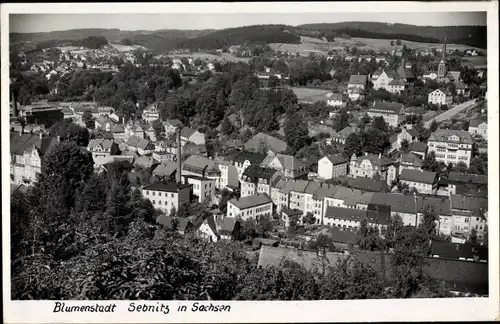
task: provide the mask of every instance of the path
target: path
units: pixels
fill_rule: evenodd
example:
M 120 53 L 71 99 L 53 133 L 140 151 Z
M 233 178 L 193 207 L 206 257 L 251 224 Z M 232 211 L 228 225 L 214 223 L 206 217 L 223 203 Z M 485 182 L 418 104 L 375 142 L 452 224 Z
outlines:
M 434 120 L 438 123 L 451 118 L 462 111 L 474 105 L 476 101 L 476 99 L 472 99 L 472 100 L 467 101 L 455 106 L 431 119 L 426 122 L 425 122 L 424 126 L 428 129 Z

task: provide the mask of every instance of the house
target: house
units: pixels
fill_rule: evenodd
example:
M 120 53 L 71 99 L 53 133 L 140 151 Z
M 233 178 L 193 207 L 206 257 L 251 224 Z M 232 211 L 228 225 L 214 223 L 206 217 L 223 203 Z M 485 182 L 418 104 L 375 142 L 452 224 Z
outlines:
M 108 132 L 110 132 L 113 126 L 114 127 L 115 126 L 115 122 L 109 118 L 104 116 L 99 116 L 95 121 L 95 129 L 102 129 Z
M 453 224 L 452 235 L 461 235 L 468 237 L 471 233 L 473 229 L 476 231 L 477 237 L 480 241 L 484 238 L 487 222 L 488 199 L 486 198 L 473 197 L 460 195 L 451 195 L 450 197 L 452 214 L 453 216 Z
M 442 88 L 433 91 L 429 93 L 428 98 L 428 103 L 431 103 L 440 106 L 447 105 L 445 106 L 451 107 L 453 100 L 453 96 L 449 90 Z
M 12 182 L 19 185 L 22 184 L 29 185 L 36 181 L 37 175 L 41 173 L 41 168 L 44 156 L 52 150 L 60 141 L 59 137 L 56 138 L 43 136 L 43 134 L 23 134 L 11 132 L 10 135 L 10 177 Z
M 386 212 L 380 212 L 373 210 L 364 210 L 349 208 L 330 206 L 328 206 L 325 213 L 324 220 L 325 225 L 333 226 L 346 229 L 358 229 L 361 225 L 361 221 L 365 219 L 367 220 L 368 226 L 380 228 L 387 227 L 390 219 L 390 214 Z
M 454 171 L 448 173 L 447 182 L 448 190 L 449 194 L 456 194 L 468 196 L 487 197 L 488 193 L 488 175 L 464 174 L 457 172 L 452 172 Z
M 208 178 L 214 181 L 215 188 L 221 188 L 220 185 L 221 172 L 217 164 L 212 160 L 205 157 L 195 155 L 191 155 L 186 159 L 182 165 L 182 174 L 187 176 L 188 175 L 198 176 L 204 178 Z
M 400 174 L 399 179 L 400 182 L 409 186 L 409 188 L 415 188 L 419 193 L 426 194 L 430 195 L 435 193 L 437 189 L 437 176 L 435 172 L 422 171 L 418 171 L 407 168 L 404 168 Z
M 362 100 L 365 98 L 364 91 L 364 90 L 357 88 L 351 88 L 349 89 L 348 90 L 348 98 L 352 101 Z
M 360 131 L 359 127 L 358 127 L 354 125 L 349 125 L 351 126 L 347 126 L 343 129 L 335 134 L 331 137 L 326 140 L 327 144 L 332 145 L 332 143 L 336 143 L 345 144 L 346 139 L 350 134 L 359 132 Z
M 132 137 L 137 137 L 141 139 L 144 139 L 145 137 L 145 129 L 139 125 L 138 125 L 129 124 L 125 126 L 125 141 L 127 141 Z M 146 125 L 144 126 L 149 127 L 149 125 Z
M 252 165 L 245 169 L 245 170 L 240 181 L 241 185 L 241 197 L 251 196 L 260 193 L 266 193 L 269 195 L 271 194 L 270 189 L 271 180 L 273 179 L 274 174 L 278 172 L 277 170 L 269 168 L 265 168 L 257 165 Z
M 272 208 L 272 201 L 268 194 L 259 194 L 255 195 L 241 198 L 233 198 L 227 202 L 227 216 L 230 217 L 240 218 L 244 220 L 252 219 L 257 220 L 261 217 L 271 217 L 273 211 Z
M 401 155 L 398 160 L 399 164 L 399 176 L 403 170 L 406 169 L 417 171 L 422 171 L 423 161 L 421 157 L 410 152 L 411 153 L 407 153 L 401 154 Z
M 155 142 L 157 141 L 156 134 L 156 132 L 153 126 L 151 125 L 145 132 L 145 138 L 151 140 L 149 141 Z
M 462 81 L 458 81 L 456 85 L 456 89 L 457 95 L 462 95 L 465 97 L 469 97 L 470 95 L 470 90 L 468 86 Z
M 327 105 L 333 107 L 345 107 L 347 103 L 346 99 L 342 93 L 328 93 L 327 96 Z
M 270 153 L 282 153 L 284 152 L 289 148 L 286 142 L 274 137 L 261 132 L 260 132 L 248 140 L 244 145 L 244 149 L 251 152 L 267 154 Z
M 239 185 L 239 176 L 237 168 L 229 161 L 221 158 L 214 158 L 214 162 L 216 163 L 218 167 L 221 172 L 220 183 L 220 189 L 229 188 L 237 188 Z
M 410 145 L 410 153 L 414 154 L 418 156 L 422 159 L 426 156 L 428 149 L 427 145 L 423 142 L 412 142 Z
M 92 155 L 94 159 L 99 156 L 104 156 L 115 155 L 119 152 L 118 146 L 113 140 L 105 139 L 91 139 L 87 147 L 87 150 L 92 153 Z
M 120 141 L 124 142 L 125 140 L 125 128 L 121 125 L 116 125 L 111 128 L 111 132 L 113 136 L 113 137 L 116 141 Z
M 232 240 L 232 238 L 238 236 L 241 226 L 240 222 L 236 218 L 232 217 L 226 217 L 224 215 L 220 216 L 216 216 L 215 220 L 217 231 L 221 239 L 226 240 Z
M 397 134 L 397 139 L 395 143 L 395 148 L 399 150 L 400 149 L 403 142 L 405 139 L 410 145 L 413 141 L 414 142 L 418 141 L 418 131 L 412 128 L 407 129 L 407 128 L 403 126 L 402 129 L 401 133 Z
M 211 215 L 206 218 L 201 223 L 198 229 L 198 231 L 201 237 L 207 239 L 211 242 L 216 242 L 220 239 L 220 235 L 218 233 L 214 215 Z
M 247 168 L 251 165 L 260 165 L 267 155 L 265 154 L 250 152 L 244 152 L 246 151 L 236 154 L 232 157 L 230 159 L 232 163 L 236 168 L 238 173 L 238 179 L 240 180 L 246 168 Z
M 198 131 L 188 127 L 185 127 L 181 129 L 181 145 L 183 146 L 187 144 L 189 142 L 191 142 L 198 145 L 205 144 L 205 134 L 202 133 Z
M 354 178 L 359 177 L 364 177 L 373 178 L 377 173 L 381 177 L 379 178 L 385 180 L 389 184 L 396 179 L 396 169 L 393 161 L 380 154 L 379 155 L 364 153 L 366 154 L 360 157 L 356 157 L 354 153 L 351 158 L 349 168 L 349 175 Z
M 426 79 L 431 80 L 435 80 L 439 77 L 438 76 L 436 71 L 425 71 L 422 76 L 425 82 Z
M 403 104 L 387 102 L 383 101 L 384 102 L 374 102 L 372 107 L 368 109 L 367 113 L 372 119 L 376 117 L 382 117 L 389 126 L 396 127 L 404 121 L 405 117 L 404 105 Z
M 480 262 L 488 262 L 488 247 L 477 244 L 467 243 L 463 244 L 453 243 L 444 241 L 432 240 L 431 245 L 431 256 L 435 258 L 443 258 L 450 259 L 471 261 Z
M 161 161 L 161 163 L 155 167 L 152 173 L 153 176 L 159 179 L 172 179 L 173 177 L 176 173 L 177 169 L 177 165 L 175 162 L 169 161 Z
M 204 144 L 200 144 L 198 145 L 191 142 L 187 142 L 182 149 L 182 153 L 186 155 L 196 155 L 201 156 L 208 157 L 206 145 Z
M 399 79 L 404 81 L 406 84 L 411 83 L 415 81 L 415 76 L 411 70 L 411 63 L 406 63 L 404 59 L 402 63 L 396 72 L 398 75 Z
M 303 211 L 298 209 L 294 209 L 286 208 L 286 207 L 281 209 L 281 219 L 284 223 L 284 227 L 289 227 L 291 223 L 292 219 L 299 223 L 297 224 L 302 224 L 303 215 Z
M 485 139 L 489 138 L 488 137 L 488 131 L 487 122 L 476 119 L 470 120 L 468 132 L 473 136 L 479 135 Z
M 430 135 L 427 144 L 429 153 L 434 151 L 436 160 L 444 163 L 447 165 L 451 163 L 455 165 L 459 162 L 464 162 L 469 168 L 472 155 L 472 149 L 473 141 L 470 133 L 466 131 L 456 130 L 439 129 Z
M 401 219 L 404 226 L 418 226 L 417 209 L 417 198 L 414 196 L 399 194 L 387 193 L 383 193 L 373 192 L 370 202 L 371 204 L 390 206 L 390 211 L 391 217 L 395 217 L 397 214 Z
M 332 179 L 337 177 L 346 176 L 347 172 L 348 160 L 341 154 L 337 154 L 333 155 L 328 155 L 322 158 L 318 162 L 318 176 L 323 179 Z
M 408 86 L 407 82 L 403 79 L 394 79 L 388 83 L 387 91 L 392 93 L 395 94 L 399 94 L 403 92 Z
M 193 193 L 194 196 L 198 197 L 198 202 L 203 203 L 211 204 L 214 200 L 215 192 L 215 180 L 205 177 L 194 175 L 183 175 L 184 182 L 192 185 Z
M 158 111 L 156 103 L 155 105 L 152 105 L 146 109 L 142 111 L 142 119 L 147 122 L 150 123 L 160 119 L 159 111 Z
M 167 119 L 165 123 L 164 124 L 165 131 L 165 135 L 167 138 L 173 134 L 179 129 L 183 128 L 183 125 L 181 121 L 177 119 Z
M 399 78 L 398 74 L 394 71 L 390 71 L 382 70 L 381 74 L 375 73 L 372 76 L 373 89 L 377 90 L 381 89 L 385 89 L 388 90 L 390 82 L 394 80 L 395 79 L 399 79 Z
M 154 183 L 143 187 L 141 191 L 144 198 L 149 199 L 152 203 L 154 208 L 160 210 L 167 215 L 170 215 L 172 211 L 177 211 L 182 204 L 191 202 L 191 198 L 192 186 L 188 184 L 181 184 L 173 182 L 166 183 Z
M 349 80 L 348 83 L 348 89 L 351 89 L 356 88 L 360 90 L 364 90 L 367 85 L 367 81 L 368 79 L 367 75 L 361 75 L 357 74 L 359 75 L 351 75 Z
M 269 155 L 262 161 L 260 165 L 261 167 L 274 169 L 282 172 L 285 177 L 294 179 L 307 177 L 307 169 L 305 164 L 293 156 L 277 153 L 279 154 L 273 155 Z
M 154 168 L 159 164 L 153 157 L 149 156 L 138 156 L 140 157 L 136 158 L 133 164 L 135 168 L 148 170 L 152 170 Z

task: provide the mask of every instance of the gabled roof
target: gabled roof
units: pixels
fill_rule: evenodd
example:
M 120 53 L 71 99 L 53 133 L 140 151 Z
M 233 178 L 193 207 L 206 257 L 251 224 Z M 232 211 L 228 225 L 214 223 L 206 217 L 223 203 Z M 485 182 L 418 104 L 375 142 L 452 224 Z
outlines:
M 404 153 L 406 154 L 402 154 L 400 158 L 400 163 L 404 165 L 411 165 L 417 167 L 422 167 L 423 163 L 422 159 L 418 156 L 412 153 Z
M 427 147 L 426 143 L 422 142 L 412 142 L 410 146 L 410 152 L 414 152 L 425 153 L 427 152 Z
M 346 127 L 337 133 L 334 137 L 343 138 L 347 138 L 350 134 L 354 133 L 359 132 L 359 128 L 357 127 L 350 126 L 346 126 Z
M 436 89 L 430 92 L 431 93 L 440 91 L 441 92 L 448 96 L 451 96 L 452 94 L 448 89 L 442 88 L 438 88 L 440 89 Z
M 182 127 L 183 125 L 181 121 L 177 119 L 167 119 L 166 122 L 168 124 L 175 127 Z
M 324 156 L 333 164 L 331 165 L 336 165 L 346 163 L 349 161 L 342 155 L 344 154 L 332 154 L 330 155 Z
M 40 140 L 39 135 L 27 134 L 18 135 L 20 134 L 15 132 L 10 132 L 10 150 L 11 154 L 16 154 L 18 155 L 25 154 L 23 153 L 34 146 L 36 142 Z
M 422 196 L 418 196 L 417 199 L 417 211 L 420 213 L 424 213 L 429 207 L 433 211 L 439 215 L 446 216 L 451 216 L 450 200 L 449 197 L 440 197 Z
M 196 155 L 192 155 L 185 160 L 182 166 L 182 170 L 194 169 L 198 171 L 206 170 L 207 171 L 220 171 L 216 163 L 209 159 L 208 158 Z
M 436 176 L 437 178 L 436 172 L 422 171 L 418 171 L 410 169 L 405 168 L 401 173 L 399 179 L 403 181 L 408 181 L 429 184 L 434 184 L 436 181 Z
M 276 156 L 285 170 L 295 170 L 305 166 L 301 161 L 294 156 L 281 154 L 276 154 Z
M 390 81 L 389 85 L 399 86 L 403 86 L 406 85 L 406 81 L 403 79 L 394 79 Z
M 378 111 L 386 113 L 399 114 L 404 114 L 404 105 L 399 103 L 388 102 L 384 102 L 378 101 L 379 102 L 374 102 L 374 106 L 371 107 L 367 110 L 372 111 Z
M 246 209 L 252 207 L 263 205 L 268 203 L 272 203 L 272 201 L 270 197 L 265 193 L 264 194 L 260 194 L 244 197 L 238 199 L 234 198 L 229 201 L 228 203 L 230 203 L 240 209 Z
M 350 187 L 356 189 L 365 191 L 378 192 L 382 191 L 386 184 L 385 181 L 381 180 L 377 180 L 364 177 L 357 177 L 355 178 L 347 178 L 348 183 Z
M 406 195 L 399 194 L 385 193 L 373 193 L 371 203 L 382 205 L 386 205 L 391 206 L 391 212 L 397 213 L 401 213 L 416 214 L 416 201 L 415 197 Z
M 233 157 L 234 162 L 243 163 L 248 160 L 251 164 L 260 164 L 265 159 L 267 155 L 265 154 L 250 152 L 241 152 Z
M 109 150 L 112 146 L 114 143 L 114 141 L 109 139 L 92 139 L 89 143 L 87 147 L 90 148 L 91 148 L 95 147 L 99 145 L 105 150 Z
M 138 145 L 142 139 L 140 137 L 133 135 L 135 136 L 132 136 L 127 140 L 126 145 L 134 147 L 138 147 Z
M 392 160 L 382 155 L 371 154 L 367 154 L 362 156 L 358 157 L 356 161 L 360 163 L 364 160 L 368 160 L 372 163 L 370 164 L 377 166 L 381 166 L 390 165 L 394 163 Z
M 188 138 L 189 138 L 197 131 L 193 129 L 188 127 L 183 127 L 181 131 L 181 137 Z
M 463 183 L 482 184 L 488 184 L 488 176 L 483 175 L 469 174 L 465 174 L 458 172 L 453 172 L 453 171 L 448 173 L 448 181 L 451 183 Z
M 458 130 L 439 129 L 432 133 L 429 138 L 428 141 L 435 141 L 448 142 L 464 144 L 472 144 L 473 142 L 472 138 L 470 133 L 466 131 Z M 452 141 L 448 139 L 452 136 L 456 136 L 460 139 L 457 141 Z
M 143 187 L 142 190 L 160 191 L 167 192 L 177 192 L 182 189 L 189 187 L 190 185 L 185 184 L 181 184 L 174 182 L 170 182 L 168 183 L 154 183 Z
M 487 121 L 484 121 L 480 119 L 474 119 L 470 121 L 469 126 L 470 127 L 477 127 L 482 124 L 485 123 L 487 123 Z
M 236 224 L 238 221 L 233 217 L 220 217 L 215 219 L 215 221 L 218 233 L 222 235 L 231 235 L 234 229 Z
M 451 204 L 451 208 L 455 210 L 465 210 L 480 214 L 483 212 L 487 211 L 488 207 L 488 199 L 486 198 L 473 197 L 469 196 L 455 195 L 450 195 Z
M 261 167 L 258 165 L 250 165 L 250 166 L 246 168 L 242 175 L 249 178 L 247 181 L 256 182 L 260 179 L 264 179 L 268 181 L 268 183 L 269 183 L 273 175 L 278 171 L 274 169 L 267 168 Z
M 261 132 L 257 134 L 251 138 L 243 145 L 246 150 L 252 150 L 256 152 L 259 152 L 261 148 L 261 143 L 263 143 L 267 150 L 271 150 L 275 153 L 280 153 L 286 151 L 288 147 L 287 143 L 275 137 L 266 134 Z
M 154 144 L 150 142 L 151 141 L 145 139 L 141 139 L 137 145 L 137 147 L 144 150 L 149 149 L 154 149 Z

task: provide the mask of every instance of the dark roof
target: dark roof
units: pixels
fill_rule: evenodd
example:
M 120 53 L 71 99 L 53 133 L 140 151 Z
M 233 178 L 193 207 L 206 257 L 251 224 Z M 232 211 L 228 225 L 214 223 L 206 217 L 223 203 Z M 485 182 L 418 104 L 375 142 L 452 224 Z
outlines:
M 298 215 L 302 215 L 303 213 L 303 211 L 298 209 L 292 209 L 285 207 L 284 206 L 281 210 L 282 212 L 290 217 L 291 216 Z
M 215 221 L 217 228 L 218 233 L 222 235 L 231 235 L 235 227 L 235 225 L 239 222 L 233 217 L 219 217 L 221 218 L 216 218 Z
M 439 241 L 433 240 L 431 244 L 432 255 L 437 255 L 441 258 L 446 258 L 457 259 L 461 258 L 470 259 L 475 259 L 478 261 L 485 260 L 483 261 L 488 261 L 488 247 L 475 244 L 468 243 L 462 244 L 443 241 Z
M 328 206 L 325 213 L 324 217 L 329 218 L 339 219 L 343 219 L 353 221 L 360 221 L 364 218 L 366 218 L 367 211 L 365 210 L 349 208 L 340 207 L 332 206 Z
M 342 163 L 346 163 L 349 161 L 342 155 L 344 154 L 331 154 L 333 155 L 328 155 L 326 156 L 330 161 L 333 165 L 344 164 Z
M 439 129 L 432 133 L 429 138 L 428 141 L 436 141 L 456 143 L 465 144 L 472 144 L 473 142 L 470 132 L 459 130 L 443 129 Z M 458 138 L 458 140 L 454 140 L 448 139 L 453 136 Z
M 190 186 L 191 185 L 183 184 L 179 184 L 174 182 L 170 182 L 168 183 L 154 183 L 143 187 L 142 190 L 160 191 L 169 192 L 177 192 L 180 190 Z
M 386 184 L 385 181 L 381 180 L 377 180 L 363 177 L 352 178 L 348 177 L 350 178 L 347 178 L 348 184 L 351 188 L 357 189 L 365 191 L 378 192 L 382 191 Z
M 415 151 L 413 152 L 417 152 L 426 153 L 427 151 L 427 147 L 426 143 L 422 142 L 412 142 L 410 146 L 410 152 Z
M 24 152 L 35 145 L 36 142 L 40 140 L 39 135 L 28 134 L 24 134 L 20 135 L 20 134 L 15 132 L 11 132 L 10 135 L 10 153 L 12 154 L 16 154 L 20 155 L 25 153 Z
M 422 167 L 423 163 L 423 160 L 418 156 L 412 153 L 405 153 L 401 155 L 400 159 L 400 163 L 404 165 L 411 165 L 417 167 Z
M 351 75 L 348 83 L 351 84 L 366 84 L 367 82 L 367 75 Z
M 373 104 L 375 105 L 371 107 L 370 106 L 369 111 L 382 111 L 387 113 L 388 112 L 395 114 L 404 114 L 404 108 L 403 104 L 390 102 L 381 102 L 379 101 Z
M 169 161 L 165 161 L 160 164 L 153 170 L 152 174 L 156 176 L 167 176 L 167 177 L 173 174 L 177 169 L 177 164 L 174 162 Z
M 449 172 L 448 179 L 449 183 L 462 183 L 483 184 L 488 184 L 488 177 L 484 175 L 469 174 L 465 174 L 458 172 Z
M 267 155 L 265 154 L 250 152 L 242 152 L 240 153 L 235 155 L 233 159 L 234 162 L 243 163 L 248 160 L 251 164 L 259 164 L 265 159 Z
M 188 127 L 184 127 L 183 129 L 182 127 L 181 133 L 181 137 L 189 138 L 190 137 L 197 131 L 193 129 Z
M 401 213 L 416 214 L 416 201 L 415 197 L 406 195 L 389 193 L 382 193 L 374 192 L 372 198 L 370 202 L 375 204 L 391 206 L 391 212 L 397 213 Z
M 261 167 L 258 165 L 250 165 L 250 166 L 246 168 L 242 175 L 248 177 L 248 181 L 253 182 L 259 181 L 257 180 L 259 179 L 265 179 L 269 183 L 273 175 L 278 171 L 274 169 Z
M 422 171 L 418 171 L 410 169 L 405 168 L 401 173 L 399 179 L 405 181 L 409 181 L 422 183 L 429 184 L 434 184 L 436 181 L 436 176 L 437 178 L 436 172 Z
M 418 196 L 417 199 L 417 203 L 418 213 L 422 213 L 430 207 L 433 211 L 439 215 L 447 216 L 451 215 L 450 201 L 449 197 L 440 197 L 422 196 Z
M 480 214 L 488 209 L 488 198 L 473 197 L 460 195 L 450 195 L 451 204 L 451 208 L 457 210 L 465 210 Z
M 286 142 L 277 138 L 261 132 L 250 138 L 244 145 L 244 149 L 259 152 L 262 147 L 262 143 L 266 148 L 267 150 L 271 150 L 275 153 L 279 153 L 283 152 L 287 150 L 288 146 Z

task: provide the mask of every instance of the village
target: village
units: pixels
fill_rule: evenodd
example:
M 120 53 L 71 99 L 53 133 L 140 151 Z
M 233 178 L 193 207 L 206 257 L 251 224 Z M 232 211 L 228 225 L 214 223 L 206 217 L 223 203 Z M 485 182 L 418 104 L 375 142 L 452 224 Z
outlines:
M 95 100 L 66 102 L 41 100 L 22 106 L 14 97 L 11 103 L 10 163 L 11 193 L 33 186 L 42 170 L 44 156 L 65 139 L 50 133 L 53 123 L 73 123 L 88 130 L 90 140 L 80 148 L 92 156 L 94 173 L 106 172 L 111 164 L 119 164 L 127 173 L 129 181 L 158 212 L 156 222 L 167 228 L 174 228 L 180 233 L 195 233 L 209 241 L 236 240 L 249 220 L 266 228 L 252 238 L 249 250 L 259 251 L 259 264 L 277 263 L 278 257 L 286 251 L 315 255 L 309 247 L 322 235 L 332 241 L 331 255 L 345 255 L 357 244 L 360 228 L 374 229 L 379 237 L 383 237 L 394 218 L 400 219 L 403 225 L 417 228 L 429 214 L 433 214 L 437 239 L 431 242 L 429 258 L 488 264 L 488 183 L 487 168 L 477 162 L 486 159 L 488 138 L 486 82 L 477 87 L 457 70 L 450 70 L 447 56 L 457 52 L 447 50 L 446 40 L 441 48 L 423 50 L 419 55 L 439 58 L 437 69 L 426 70 L 416 75 L 415 65 L 402 58 L 397 68 L 389 64 L 393 57 L 403 57 L 403 50 L 400 46 L 391 52 L 356 55 L 338 51 L 329 53 L 326 59 L 377 63 L 377 68 L 373 73 L 349 75 L 348 82 L 293 84 L 289 75 L 267 66 L 254 73 L 264 91 L 290 88 L 304 107 L 321 106 L 326 115 L 308 121 L 308 133 L 318 147 L 325 148 L 317 158 L 292 153 L 282 124 L 278 135 L 257 131 L 245 140 L 224 138 L 224 121 L 208 135 L 207 131 L 177 119 L 161 118 L 160 102 L 143 105 L 141 115 L 134 119 L 127 118 L 115 108 L 100 104 Z M 55 60 L 35 61 L 29 71 L 43 74 L 46 79 L 59 78 L 76 69 L 118 72 L 121 64 L 143 65 L 135 52 L 119 50 L 119 46 L 108 45 L 103 49 L 59 48 Z M 164 63 L 161 59 L 145 65 L 167 65 L 179 71 L 183 81 L 190 84 L 202 73 L 209 71 L 217 76 L 217 60 L 191 58 L 186 54 L 181 59 L 172 55 Z M 390 100 L 416 86 L 438 84 L 426 90 L 423 104 Z M 365 147 L 370 128 L 387 133 L 389 142 L 377 153 Z M 214 133 L 224 145 L 215 151 L 207 146 L 214 140 Z M 485 79 L 486 69 L 478 69 L 474 78 Z M 482 280 L 475 275 L 462 281 L 477 284 Z M 466 50 L 461 56 L 478 56 L 477 50 Z M 238 116 L 232 115 L 227 118 L 236 128 Z M 237 54 L 237 47 L 219 51 Z M 199 210 L 193 215 L 185 216 L 194 206 Z M 447 273 L 436 273 L 443 281 Z M 332 68 L 332 76 L 339 72 Z

